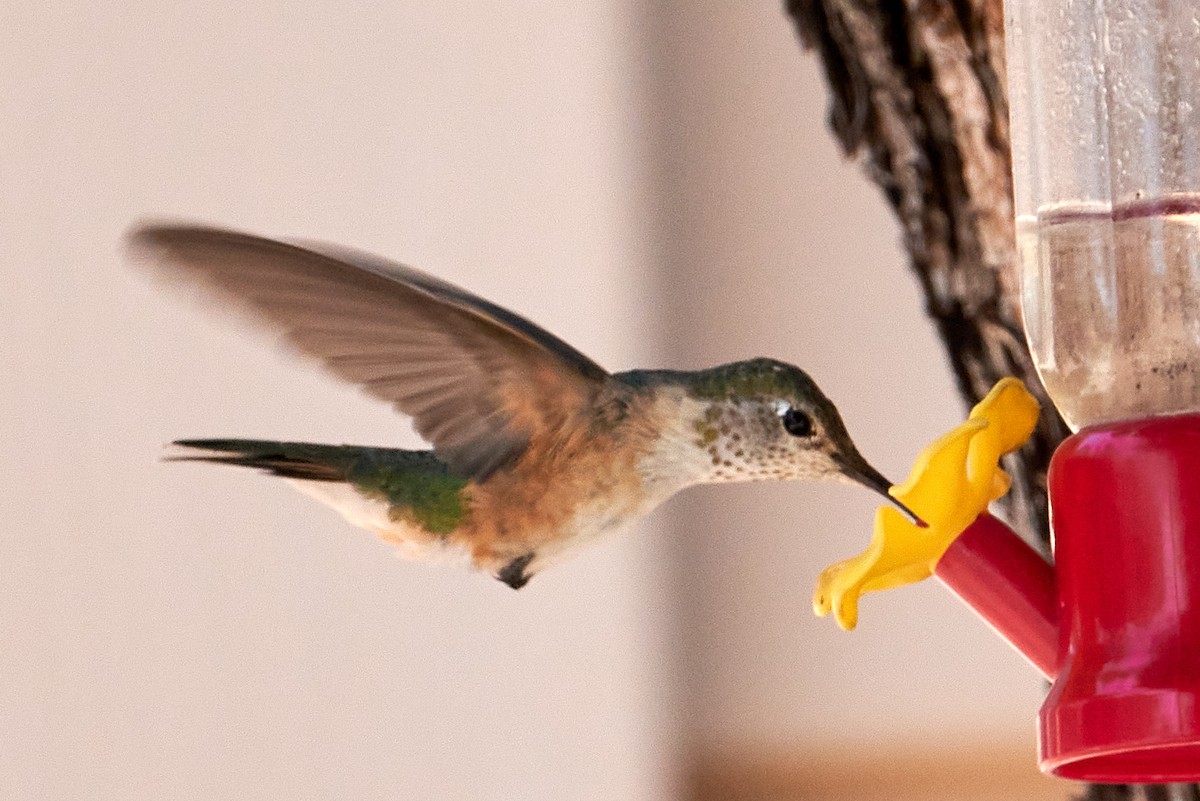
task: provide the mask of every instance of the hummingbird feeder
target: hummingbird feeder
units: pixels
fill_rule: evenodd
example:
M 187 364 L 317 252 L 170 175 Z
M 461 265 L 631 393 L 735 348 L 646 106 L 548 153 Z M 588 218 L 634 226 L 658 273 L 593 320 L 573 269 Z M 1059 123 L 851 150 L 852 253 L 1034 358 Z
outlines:
M 1017 381 L 1002 382 L 961 427 L 926 449 L 908 483 L 893 490 L 930 523 L 929 531 L 910 526 L 891 510 L 879 510 L 871 549 L 823 573 L 814 602 L 819 614 L 833 610 L 845 628 L 856 620 L 858 594 L 936 575 L 1054 682 L 1039 716 L 1039 766 L 1058 777 L 1112 783 L 1200 781 L 1200 6 L 1193 0 L 1005 0 L 1016 216 L 1025 327 L 1035 366 L 1054 404 L 1075 433 L 1053 455 L 1048 478 L 1054 566 L 983 509 L 1009 485 L 995 461 L 1030 435 L 1037 405 Z M 974 509 L 946 501 L 948 480 L 958 498 L 973 498 Z M 965 528 L 950 520 L 981 511 Z

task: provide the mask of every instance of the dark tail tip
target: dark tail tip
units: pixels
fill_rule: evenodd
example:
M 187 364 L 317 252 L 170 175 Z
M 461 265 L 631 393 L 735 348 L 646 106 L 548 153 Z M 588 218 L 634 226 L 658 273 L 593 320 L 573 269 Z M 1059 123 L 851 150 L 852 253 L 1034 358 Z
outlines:
M 320 481 L 345 481 L 345 470 L 310 458 L 296 452 L 297 448 L 284 443 L 250 440 L 222 439 L 189 439 L 173 441 L 170 446 L 196 452 L 169 453 L 162 458 L 165 462 L 198 462 L 227 465 L 256 469 L 278 477 Z

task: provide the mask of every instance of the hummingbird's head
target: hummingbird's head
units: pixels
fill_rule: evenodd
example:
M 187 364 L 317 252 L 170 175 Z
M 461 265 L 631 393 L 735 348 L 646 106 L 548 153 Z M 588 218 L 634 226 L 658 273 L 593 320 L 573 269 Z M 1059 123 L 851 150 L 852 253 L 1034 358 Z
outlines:
M 886 493 L 891 483 L 862 457 L 848 433 L 837 409 L 807 374 L 793 365 L 769 359 L 754 359 L 691 373 L 685 384 L 691 442 L 702 450 L 706 472 L 699 480 L 713 482 L 777 479 L 817 479 L 851 481 L 865 486 L 887 498 L 915 522 L 916 516 Z

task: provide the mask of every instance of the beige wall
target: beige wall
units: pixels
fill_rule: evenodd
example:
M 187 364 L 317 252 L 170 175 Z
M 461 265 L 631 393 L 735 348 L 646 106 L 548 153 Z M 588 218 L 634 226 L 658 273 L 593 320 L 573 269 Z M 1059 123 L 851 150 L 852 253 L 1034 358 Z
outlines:
M 389 410 L 264 347 L 264 343 L 147 286 L 120 263 L 117 240 L 135 217 L 166 214 L 355 244 L 410 261 L 527 313 L 610 366 L 631 366 L 654 357 L 643 331 L 654 310 L 640 290 L 649 266 L 644 234 L 630 209 L 637 185 L 629 84 L 619 63 L 630 22 L 614 3 L 569 10 L 556 2 L 487 7 L 430 1 L 354 8 L 335 3 L 25 4 L 0 27 L 0 246 L 3 383 L 0 544 L 0 798 L 96 799 L 225 798 L 655 798 L 663 794 L 669 733 L 659 725 L 663 661 L 657 612 L 663 592 L 648 547 L 655 523 L 607 543 L 516 593 L 485 577 L 397 561 L 383 545 L 276 481 L 231 471 L 159 464 L 160 443 L 182 436 L 237 435 L 415 445 L 408 426 Z
M 867 600 L 855 635 L 813 619 L 807 602 L 817 570 L 866 544 L 874 501 L 858 489 L 767 485 L 689 491 L 637 528 L 540 577 L 519 595 L 483 577 L 393 560 L 386 548 L 273 480 L 234 472 L 157 463 L 161 443 L 180 436 L 238 435 L 411 445 L 418 441 L 388 410 L 263 346 L 262 341 L 147 286 L 120 264 L 117 240 L 136 217 L 167 214 L 363 246 L 424 267 L 527 314 L 613 369 L 655 363 L 690 367 L 762 353 L 803 364 L 839 403 L 864 453 L 899 478 L 920 445 L 962 416 L 946 369 L 896 245 L 897 233 L 876 191 L 840 159 L 823 128 L 824 98 L 814 61 L 800 53 L 777 4 L 596 3 L 448 4 L 425 0 L 350 9 L 339 4 L 216 3 L 197 11 L 145 2 L 29 4 L 8 12 L 0 42 L 0 487 L 0 798 L 669 798 L 684 748 L 802 753 L 814 743 L 973 739 L 1031 748 L 1039 684 L 1021 662 L 933 585 Z

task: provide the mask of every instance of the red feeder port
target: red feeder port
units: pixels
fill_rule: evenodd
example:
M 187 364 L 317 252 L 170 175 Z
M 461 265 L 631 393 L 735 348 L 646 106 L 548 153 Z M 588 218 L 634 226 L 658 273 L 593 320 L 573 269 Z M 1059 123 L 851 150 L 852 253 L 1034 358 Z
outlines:
M 1115 423 L 1088 429 L 1067 439 L 1054 455 L 1049 475 L 1055 562 L 1054 568 L 998 520 L 983 514 L 946 550 L 934 573 L 1054 682 L 1039 716 L 1040 767 L 1059 777 L 1106 783 L 1200 782 L 1200 414 Z

